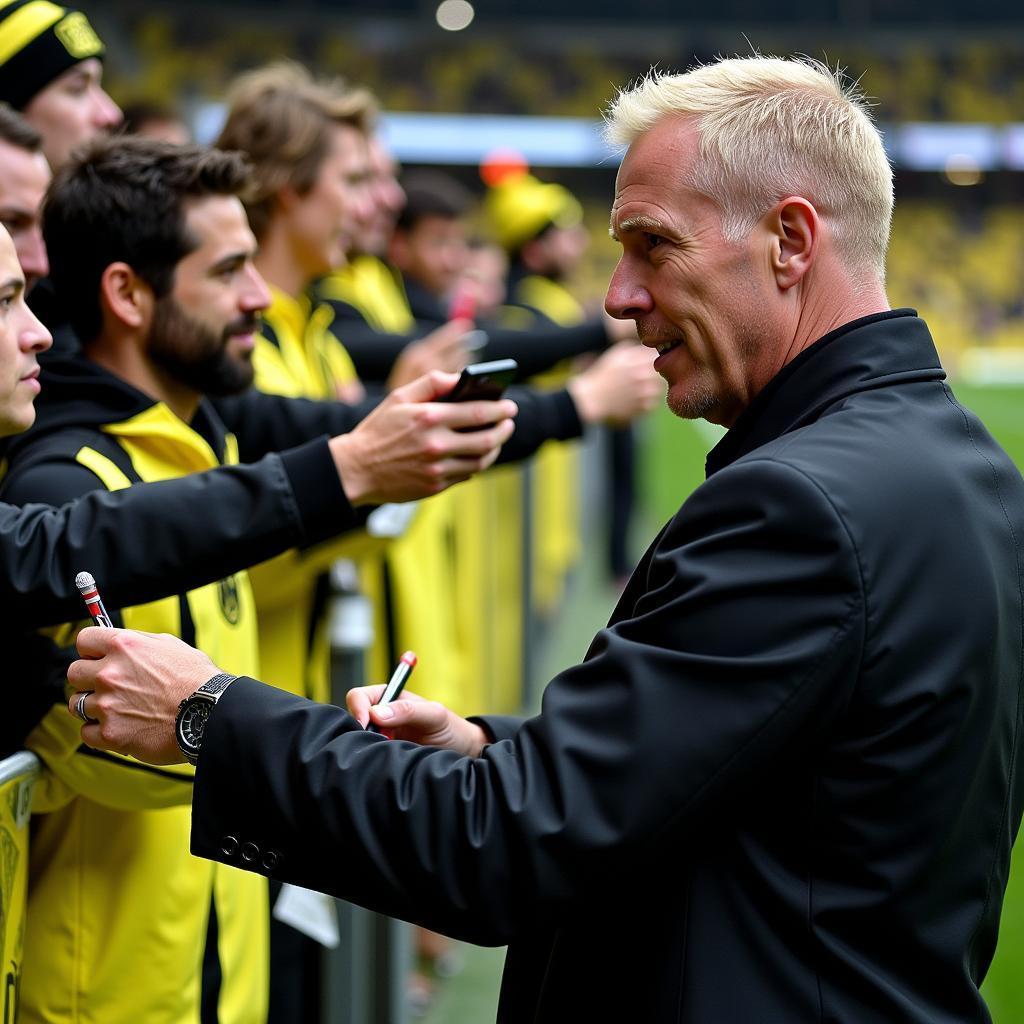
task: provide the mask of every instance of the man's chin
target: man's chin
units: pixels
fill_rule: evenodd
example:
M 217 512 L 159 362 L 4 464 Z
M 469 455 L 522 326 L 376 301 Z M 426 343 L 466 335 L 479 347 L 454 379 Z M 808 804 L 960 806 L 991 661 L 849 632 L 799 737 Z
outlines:
M 5 408 L 0 404 L 0 438 L 16 435 L 29 429 L 35 421 L 36 415 L 33 404 L 29 403 L 27 407 L 19 404 L 12 407 Z
M 715 395 L 710 389 L 691 386 L 685 389 L 680 386 L 669 387 L 666 396 L 666 403 L 670 411 L 679 418 L 690 420 L 709 419 L 713 416 L 718 403 Z

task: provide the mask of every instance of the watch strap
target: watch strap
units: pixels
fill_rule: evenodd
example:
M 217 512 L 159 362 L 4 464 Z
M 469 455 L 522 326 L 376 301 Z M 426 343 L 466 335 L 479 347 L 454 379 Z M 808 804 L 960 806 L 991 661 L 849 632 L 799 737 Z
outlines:
M 231 683 L 238 677 L 227 673 L 220 673 L 215 675 L 205 682 L 196 692 L 204 694 L 208 696 L 219 697 L 227 687 Z

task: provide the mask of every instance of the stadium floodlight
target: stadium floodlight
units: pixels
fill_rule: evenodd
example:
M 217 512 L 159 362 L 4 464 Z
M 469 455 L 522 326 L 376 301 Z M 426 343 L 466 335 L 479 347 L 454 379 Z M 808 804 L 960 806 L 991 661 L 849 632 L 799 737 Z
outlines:
M 443 29 L 450 31 L 459 31 L 468 27 L 473 21 L 475 14 L 472 4 L 465 0 L 444 0 L 439 5 L 436 12 L 436 19 L 439 26 Z

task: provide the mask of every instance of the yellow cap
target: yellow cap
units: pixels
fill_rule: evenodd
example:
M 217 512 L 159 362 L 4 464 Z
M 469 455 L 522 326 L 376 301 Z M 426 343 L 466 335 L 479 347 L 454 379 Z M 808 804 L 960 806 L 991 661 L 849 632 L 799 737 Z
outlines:
M 544 183 L 526 173 L 507 177 L 491 189 L 486 199 L 486 212 L 495 236 L 500 245 L 509 251 L 514 251 L 536 236 L 550 223 L 563 228 L 574 227 L 582 221 L 582 207 L 576 198 L 564 187 L 551 183 Z

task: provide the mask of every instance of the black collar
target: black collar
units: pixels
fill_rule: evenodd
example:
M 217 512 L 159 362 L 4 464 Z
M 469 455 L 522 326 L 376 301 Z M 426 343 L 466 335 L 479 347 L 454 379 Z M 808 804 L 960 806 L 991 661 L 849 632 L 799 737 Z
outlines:
M 817 419 L 826 407 L 855 392 L 901 382 L 946 379 L 926 324 L 910 309 L 896 309 L 856 319 L 828 333 L 793 359 L 768 383 L 741 414 L 733 426 L 706 458 L 706 475 L 710 476 L 748 453 L 794 429 Z

